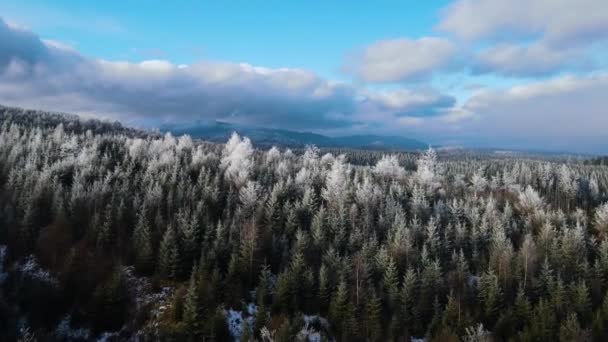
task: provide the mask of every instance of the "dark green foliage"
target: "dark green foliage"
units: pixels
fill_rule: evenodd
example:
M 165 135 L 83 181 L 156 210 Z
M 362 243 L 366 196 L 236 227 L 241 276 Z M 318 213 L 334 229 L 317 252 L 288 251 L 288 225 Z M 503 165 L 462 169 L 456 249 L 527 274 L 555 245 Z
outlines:
M 180 275 L 180 271 L 182 266 L 180 262 L 180 252 L 175 232 L 173 228 L 169 226 L 166 230 L 160 245 L 158 262 L 160 275 L 167 279 L 177 279 Z
M 120 271 L 116 269 L 107 280 L 98 286 L 95 290 L 92 303 L 93 307 L 92 311 L 93 315 L 94 328 L 98 331 L 115 331 L 121 328 L 125 321 L 128 310 L 129 299 L 124 280 Z

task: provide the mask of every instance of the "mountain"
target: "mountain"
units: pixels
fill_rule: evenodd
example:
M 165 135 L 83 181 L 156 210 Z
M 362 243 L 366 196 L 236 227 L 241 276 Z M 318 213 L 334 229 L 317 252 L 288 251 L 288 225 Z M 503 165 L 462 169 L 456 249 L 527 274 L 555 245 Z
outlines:
M 319 147 L 329 147 L 352 148 L 383 150 L 419 150 L 428 148 L 427 144 L 414 139 L 397 136 L 359 135 L 332 137 L 309 132 L 300 132 L 288 130 L 263 128 L 237 125 L 221 122 L 217 122 L 209 124 L 199 123 L 192 125 L 165 125 L 160 127 L 161 131 L 177 135 L 186 134 L 196 138 L 217 142 L 225 142 L 233 132 L 247 137 L 257 146 L 265 147 L 273 145 L 278 145 L 292 147 L 302 147 L 308 145 L 315 145 Z

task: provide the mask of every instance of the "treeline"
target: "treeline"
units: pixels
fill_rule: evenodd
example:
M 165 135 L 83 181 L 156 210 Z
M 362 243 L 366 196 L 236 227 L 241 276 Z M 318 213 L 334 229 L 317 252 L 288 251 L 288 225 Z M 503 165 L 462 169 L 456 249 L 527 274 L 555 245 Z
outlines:
M 608 157 L 604 156 L 605 157 L 599 157 L 593 158 L 588 161 L 588 163 L 596 165 L 608 165 Z
M 235 135 L 223 146 L 192 141 L 189 137 L 159 136 L 96 121 L 82 122 L 74 118 L 0 108 L 0 274 L 0 327 L 0 335 L 10 339 L 86 340 L 103 336 L 115 339 L 285 341 L 301 340 L 380 341 L 419 338 L 442 341 L 567 341 L 608 340 L 608 167 L 577 161 L 471 155 L 439 157 L 432 149 L 421 155 L 348 150 L 324 154 L 313 146 L 303 151 L 255 150 L 248 139 Z

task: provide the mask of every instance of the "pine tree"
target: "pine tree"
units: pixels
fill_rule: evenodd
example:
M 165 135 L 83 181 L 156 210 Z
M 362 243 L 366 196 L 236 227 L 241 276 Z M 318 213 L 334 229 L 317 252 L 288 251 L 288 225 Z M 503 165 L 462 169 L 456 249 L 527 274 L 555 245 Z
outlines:
M 584 341 L 589 340 L 584 336 L 586 335 L 581 328 L 579 324 L 575 314 L 570 314 L 565 322 L 563 322 L 560 328 L 559 335 L 559 341 L 562 342 L 580 341 Z
M 383 277 L 383 285 L 384 293 L 387 305 L 392 310 L 396 308 L 397 301 L 398 295 L 398 276 L 396 266 L 392 258 L 389 258 L 388 263 L 385 267 Z
M 180 274 L 180 260 L 179 249 L 175 232 L 172 227 L 168 227 L 166 230 L 161 243 L 159 251 L 159 271 L 162 276 L 167 279 L 177 279 Z
M 262 329 L 266 326 L 268 322 L 269 314 L 267 310 L 265 305 L 259 305 L 258 304 L 257 309 L 255 316 L 255 324 L 253 328 L 254 334 L 259 334 Z
M 319 289 L 318 294 L 319 298 L 320 310 L 319 310 L 322 314 L 326 313 L 329 307 L 332 290 L 329 277 L 328 271 L 326 265 L 322 264 L 319 271 Z
M 591 313 L 591 305 L 588 288 L 584 280 L 582 280 L 576 284 L 572 284 L 572 305 L 574 310 L 578 316 L 581 321 L 585 321 L 589 320 Z
M 249 342 L 253 341 L 253 337 L 251 331 L 251 327 L 248 321 L 247 320 L 243 320 L 245 321 L 242 324 L 242 328 L 240 337 L 240 341 L 243 342 Z
M 549 304 L 542 298 L 536 305 L 530 323 L 530 327 L 532 338 L 533 340 L 550 341 L 555 340 L 557 320 L 555 316 L 555 313 Z
M 243 267 L 243 273 L 247 276 L 249 286 L 252 282 L 255 276 L 254 272 L 258 269 L 256 256 L 258 248 L 258 227 L 254 221 L 249 221 L 244 226 L 241 231 L 240 254 L 240 262 Z
M 181 242 L 182 252 L 181 259 L 184 264 L 182 268 L 187 269 L 191 267 L 199 257 L 200 249 L 200 241 L 201 235 L 200 228 L 197 216 L 189 213 L 188 211 L 183 210 L 178 213 L 177 224 L 177 229 L 179 233 L 179 241 Z
M 410 330 L 419 324 L 419 318 L 416 314 L 415 301 L 417 294 L 416 290 L 417 288 L 417 278 L 416 274 L 412 269 L 408 269 L 404 276 L 399 296 L 399 302 L 400 306 L 399 311 L 399 320 L 406 326 L 402 327 L 406 330 Z
M 123 325 L 127 315 L 128 295 L 122 274 L 119 269 L 115 269 L 107 280 L 98 286 L 93 294 L 95 331 L 112 331 L 119 330 Z
M 550 292 L 550 300 L 558 317 L 563 318 L 564 310 L 566 309 L 567 301 L 567 296 L 566 289 L 562 280 L 559 275 L 556 280 L 552 284 Z
M 37 223 L 39 214 L 39 211 L 35 204 L 31 203 L 31 200 L 29 201 L 25 208 L 23 219 L 18 234 L 20 240 L 24 251 L 29 252 L 34 246 L 37 236 L 37 232 L 39 228 Z
M 273 304 L 277 311 L 289 312 L 292 308 L 292 285 L 289 272 L 283 272 L 278 275 L 276 283 L 275 294 Z
M 199 289 L 196 276 L 198 272 L 196 268 L 194 268 L 191 275 L 188 287 L 184 300 L 182 317 L 185 324 L 191 337 L 199 336 L 201 327 L 200 325 L 202 321 L 200 306 Z
M 98 230 L 97 242 L 97 246 L 98 250 L 107 252 L 113 244 L 115 238 L 112 225 L 112 208 L 109 203 L 104 212 L 102 222 L 101 220 L 101 225 Z
M 382 329 L 381 320 L 381 303 L 380 298 L 376 295 L 374 290 L 368 290 L 367 302 L 365 308 L 365 314 L 366 338 L 370 341 L 376 341 L 380 340 L 381 336 Z
M 450 331 L 461 335 L 464 331 L 464 320 L 461 313 L 460 303 L 457 302 L 457 300 L 453 294 L 448 295 L 448 301 L 443 312 L 442 326 Z
M 329 316 L 331 321 L 336 328 L 339 334 L 344 333 L 343 329 L 347 324 L 348 318 L 349 303 L 347 285 L 343 279 L 338 285 L 336 292 L 332 298 L 329 310 Z
M 151 234 L 149 226 L 146 221 L 146 210 L 142 209 L 138 215 L 138 220 L 133 233 L 133 244 L 135 256 L 135 267 L 138 273 L 146 275 L 152 273 L 154 266 L 154 253 Z
M 531 316 L 531 306 L 527 296 L 525 294 L 523 286 L 520 285 L 517 293 L 514 305 L 514 311 L 516 321 L 516 325 L 518 329 L 522 329 L 524 325 L 528 324 Z
M 502 299 L 502 290 L 499 284 L 498 278 L 491 269 L 480 277 L 479 282 L 478 296 L 480 301 L 483 305 L 483 316 L 488 322 L 493 323 L 497 319 Z

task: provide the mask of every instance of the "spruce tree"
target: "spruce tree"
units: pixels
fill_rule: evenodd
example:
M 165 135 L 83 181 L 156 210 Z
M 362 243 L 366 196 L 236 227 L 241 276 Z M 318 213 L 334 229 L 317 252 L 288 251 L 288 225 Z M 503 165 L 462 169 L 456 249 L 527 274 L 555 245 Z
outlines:
M 137 272 L 141 274 L 148 275 L 153 271 L 154 265 L 154 250 L 152 244 L 152 238 L 150 228 L 146 221 L 146 212 L 144 208 L 138 215 L 138 220 L 133 233 L 133 245 L 135 256 L 135 267 Z
M 199 285 L 197 281 L 197 275 L 198 271 L 195 267 L 192 272 L 187 290 L 184 299 L 182 319 L 185 324 L 189 334 L 193 338 L 199 335 L 202 321 L 200 306 L 199 289 Z
M 178 243 L 174 229 L 172 227 L 168 227 L 163 236 L 159 251 L 159 263 L 158 261 L 160 275 L 166 279 L 170 279 L 172 280 L 177 279 L 180 275 L 180 259 Z
M 368 295 L 366 299 L 365 314 L 365 327 L 366 339 L 370 341 L 376 341 L 380 340 L 382 331 L 381 319 L 382 309 L 380 298 L 376 295 L 374 290 L 369 290 Z

